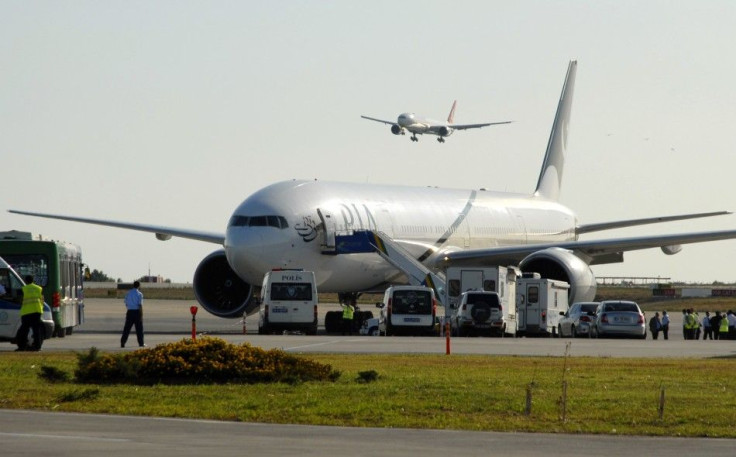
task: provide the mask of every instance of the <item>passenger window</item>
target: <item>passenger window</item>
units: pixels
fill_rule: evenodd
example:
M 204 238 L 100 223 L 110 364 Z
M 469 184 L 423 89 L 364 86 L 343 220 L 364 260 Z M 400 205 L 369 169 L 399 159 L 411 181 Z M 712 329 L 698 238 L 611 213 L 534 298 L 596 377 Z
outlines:
M 485 280 L 483 284 L 483 290 L 487 291 L 491 291 L 495 292 L 496 290 L 496 284 L 495 280 Z

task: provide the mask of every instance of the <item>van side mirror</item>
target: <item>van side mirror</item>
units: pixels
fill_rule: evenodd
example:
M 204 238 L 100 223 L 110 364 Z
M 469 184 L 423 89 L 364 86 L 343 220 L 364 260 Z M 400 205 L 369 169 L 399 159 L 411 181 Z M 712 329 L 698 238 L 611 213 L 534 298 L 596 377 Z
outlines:
M 385 305 L 383 303 L 379 302 L 380 303 L 376 303 L 375 306 L 375 307 L 379 308 L 383 308 Z

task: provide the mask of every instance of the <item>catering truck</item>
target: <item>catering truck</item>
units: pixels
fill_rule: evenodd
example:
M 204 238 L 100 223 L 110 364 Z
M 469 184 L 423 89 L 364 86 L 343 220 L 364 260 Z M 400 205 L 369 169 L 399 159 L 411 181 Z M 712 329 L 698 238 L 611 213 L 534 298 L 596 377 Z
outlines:
M 569 284 L 563 281 L 541 278 L 538 273 L 524 273 L 517 283 L 517 336 L 557 336 L 557 330 L 561 312 L 568 311 L 568 300 Z
M 447 307 L 445 314 L 446 318 L 450 320 L 456 333 L 464 334 L 459 323 L 464 314 L 477 316 L 479 312 L 474 313 L 468 309 L 468 299 L 471 303 L 477 298 L 482 298 L 480 294 L 462 295 L 468 292 L 494 292 L 497 297 L 492 297 L 492 310 L 481 314 L 495 313 L 486 317 L 485 321 L 493 321 L 493 325 L 481 327 L 500 336 L 507 334 L 514 335 L 517 326 L 516 303 L 517 278 L 521 273 L 517 267 L 509 266 L 496 266 L 492 267 L 448 267 L 445 272 L 445 297 L 444 302 Z M 472 320 L 465 319 L 469 322 L 475 322 L 474 326 L 478 328 L 478 319 Z M 464 304 L 466 307 L 465 311 L 460 307 Z M 460 304 L 464 297 L 466 303 Z M 482 308 L 486 307 L 478 307 L 478 311 Z

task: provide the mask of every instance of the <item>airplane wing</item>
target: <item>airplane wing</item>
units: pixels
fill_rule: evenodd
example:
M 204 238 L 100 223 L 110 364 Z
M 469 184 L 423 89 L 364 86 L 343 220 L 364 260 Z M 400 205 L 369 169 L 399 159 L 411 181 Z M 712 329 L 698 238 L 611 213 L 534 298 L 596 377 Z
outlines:
M 225 235 L 221 233 L 208 232 L 180 229 L 170 227 L 131 223 L 106 220 L 86 218 L 49 214 L 12 210 L 8 210 L 9 213 L 31 216 L 63 220 L 108 226 L 147 232 L 154 233 L 159 240 L 168 240 L 173 236 L 224 245 Z
M 362 118 L 374 121 L 379 122 L 386 124 L 393 125 L 397 123 L 394 121 L 388 121 L 370 117 L 361 115 L 361 119 Z
M 576 234 L 580 235 L 581 234 L 605 230 L 628 227 L 656 223 L 698 218 L 733 214 L 728 211 L 719 211 L 717 212 L 701 213 L 651 218 L 617 221 L 602 223 L 589 224 L 579 225 L 576 229 Z
M 457 130 L 463 130 L 467 129 L 480 128 L 493 125 L 508 124 L 514 121 L 504 121 L 502 122 L 485 123 L 477 124 L 451 124 L 447 126 L 451 128 Z
M 443 259 L 447 264 L 464 263 L 470 262 L 493 265 L 515 264 L 528 255 L 538 251 L 550 248 L 560 248 L 572 251 L 591 265 L 623 262 L 623 252 L 660 247 L 667 254 L 676 254 L 678 245 L 723 240 L 736 239 L 736 229 L 725 231 L 699 232 L 665 235 L 618 238 L 584 241 L 571 241 L 556 243 L 529 245 L 522 245 L 482 249 L 454 251 L 445 255 Z

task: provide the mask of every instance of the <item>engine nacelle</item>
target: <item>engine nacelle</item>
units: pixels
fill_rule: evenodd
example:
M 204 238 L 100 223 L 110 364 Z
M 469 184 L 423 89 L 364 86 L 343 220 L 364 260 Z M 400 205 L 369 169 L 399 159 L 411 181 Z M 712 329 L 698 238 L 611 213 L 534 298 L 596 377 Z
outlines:
M 205 257 L 198 266 L 194 274 L 193 284 L 195 296 L 204 309 L 216 316 L 226 318 L 234 318 L 241 317 L 245 314 L 250 314 L 258 310 L 257 300 L 252 299 L 253 287 L 241 279 L 229 265 L 224 250 L 218 250 Z
M 397 124 L 393 124 L 391 127 L 391 132 L 395 135 L 403 135 L 404 133 L 404 129 Z
M 444 137 L 446 137 L 452 134 L 454 130 L 445 126 L 443 126 L 439 128 L 438 131 L 439 136 Z
M 524 272 L 535 272 L 540 274 L 542 278 L 566 281 L 570 284 L 569 303 L 594 300 L 597 287 L 595 277 L 588 264 L 568 250 L 560 248 L 548 248 L 529 255 L 520 262 L 519 267 Z

